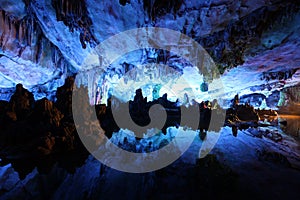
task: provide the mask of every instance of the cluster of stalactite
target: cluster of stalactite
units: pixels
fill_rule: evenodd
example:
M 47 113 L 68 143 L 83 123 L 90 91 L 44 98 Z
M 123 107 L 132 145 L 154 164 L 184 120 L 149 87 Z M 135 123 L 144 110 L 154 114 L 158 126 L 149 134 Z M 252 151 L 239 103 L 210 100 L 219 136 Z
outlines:
M 251 49 L 256 46 L 260 45 L 261 40 L 260 39 L 263 33 L 264 32 L 270 30 L 274 25 L 280 23 L 284 23 L 288 19 L 292 19 L 300 9 L 300 5 L 298 4 L 287 1 L 274 6 L 265 6 L 247 15 L 237 22 L 231 23 L 223 30 L 212 34 L 205 37 L 195 38 L 209 53 L 213 57 L 215 62 L 217 62 L 219 66 L 218 66 L 221 72 L 226 68 L 230 68 L 244 63 L 244 56 L 248 54 L 252 56 Z M 193 31 L 192 30 L 191 35 L 194 39 Z M 259 53 L 256 49 L 256 54 Z
M 10 58 L 14 58 L 18 57 L 25 61 L 30 61 L 30 63 L 40 65 L 46 68 L 53 68 L 53 74 L 56 70 L 60 72 L 55 74 L 61 77 L 55 77 L 49 82 L 44 82 L 43 85 L 37 85 L 30 89 L 35 93 L 44 93 L 48 98 L 52 99 L 53 94 L 48 89 L 53 87 L 50 85 L 56 85 L 59 79 L 64 79 L 65 75 L 69 73 L 70 65 L 65 59 L 60 51 L 44 34 L 34 14 L 31 10 L 29 5 L 27 8 L 27 14 L 23 18 L 19 19 L 9 14 L 5 10 L 0 10 L 0 25 L 1 29 L 0 34 L 0 48 L 2 52 L 0 56 L 4 56 Z M 0 95 L 1 99 L 8 99 L 11 94 L 12 88 L 2 88 Z M 44 81 L 48 81 L 47 77 Z
M 65 25 L 69 27 L 71 32 L 75 30 L 81 31 L 80 32 L 80 38 L 79 38 L 83 48 L 86 48 L 87 43 L 94 47 L 97 43 L 97 39 L 94 36 L 90 28 L 92 24 L 92 20 L 88 17 L 87 13 L 87 9 L 84 0 L 52 0 L 52 4 L 54 8 L 56 11 L 56 16 L 58 21 L 63 21 Z
M 293 74 L 298 70 L 296 69 L 288 69 L 284 71 L 283 70 L 279 71 L 275 71 L 265 72 L 262 74 L 262 78 L 260 79 L 268 81 L 275 80 L 285 80 L 291 78 L 292 78 Z
M 44 35 L 33 13 L 28 8 L 28 12 L 25 17 L 21 19 L 17 19 L 12 16 L 8 15 L 4 10 L 1 10 L 0 21 L 1 32 L 0 47 L 3 52 L 8 51 L 10 55 L 15 56 L 21 57 L 26 60 L 29 60 L 35 63 L 39 63 L 43 56 L 45 52 L 51 52 L 51 59 L 53 63 L 59 63 L 63 64 L 61 59 L 63 58 L 60 52 Z M 26 55 L 22 55 L 26 47 L 30 47 L 31 51 L 32 51 L 30 56 Z
M 1 38 L 0 45 L 2 50 L 4 51 L 12 45 L 10 41 L 13 40 L 17 40 L 18 42 L 18 46 L 20 47 L 19 52 L 19 56 L 20 56 L 24 47 L 28 46 L 32 46 L 33 43 L 36 38 L 36 37 L 40 37 L 41 31 L 37 24 L 37 23 L 33 16 L 29 14 L 22 19 L 20 20 L 17 19 L 13 16 L 9 15 L 3 10 L 1 10 L 0 22 L 1 30 Z
M 175 0 L 171 1 L 167 0 L 143 0 L 143 3 L 144 9 L 147 13 L 149 17 L 152 21 L 155 21 L 156 18 L 164 15 L 168 13 L 172 13 L 175 15 L 183 3 L 183 0 Z
M 290 87 L 283 89 L 283 92 L 285 93 L 287 100 L 288 98 L 291 102 L 295 103 L 298 103 L 299 105 L 300 101 L 300 86 L 292 86 L 294 87 Z

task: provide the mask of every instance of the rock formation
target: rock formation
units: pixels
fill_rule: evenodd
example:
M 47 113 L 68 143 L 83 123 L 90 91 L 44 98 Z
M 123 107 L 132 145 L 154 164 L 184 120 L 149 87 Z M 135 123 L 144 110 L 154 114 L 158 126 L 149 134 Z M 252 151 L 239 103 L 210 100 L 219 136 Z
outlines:
M 248 68 L 259 67 L 260 77 L 263 81 L 257 84 L 252 85 L 253 88 L 260 87 L 260 89 L 253 92 L 259 92 L 269 85 L 268 81 L 276 77 L 281 81 L 291 78 L 298 68 L 297 61 L 298 57 L 297 50 L 299 46 L 298 39 L 299 27 L 297 23 L 299 8 L 299 3 L 292 1 L 268 1 L 260 0 L 251 3 L 237 0 L 233 1 L 176 1 L 172 2 L 152 0 L 110 1 L 112 2 L 80 1 L 54 0 L 49 2 L 27 1 L 4 2 L 0 8 L 2 14 L 0 18 L 1 26 L 1 55 L 0 59 L 1 67 L 1 93 L 0 98 L 8 101 L 15 85 L 21 83 L 32 92 L 36 98 L 40 99 L 44 97 L 54 101 L 56 89 L 62 85 L 65 78 L 81 69 L 86 57 L 96 45 L 110 36 L 129 29 L 148 26 L 163 27 L 179 31 L 191 37 L 200 43 L 210 54 L 222 73 L 227 69 L 241 65 Z M 165 63 L 179 70 L 187 64 L 180 66 L 175 65 L 178 59 L 168 52 L 152 49 L 145 49 L 143 53 L 136 54 L 135 60 L 128 64 L 133 67 L 140 62 L 150 60 Z M 124 70 L 124 59 L 112 67 L 115 69 L 106 73 L 115 73 L 120 76 Z M 271 88 L 270 94 L 281 89 L 280 83 Z M 25 69 L 33 73 L 18 73 L 18 71 L 25 71 Z M 280 56 L 280 52 L 285 52 L 286 58 Z M 247 91 L 247 86 L 241 85 L 241 89 Z M 227 101 L 232 97 L 228 91 Z M 285 71 L 281 70 L 280 66 L 285 66 Z M 274 56 L 274 61 L 269 58 Z
M 13 157 L 20 159 L 27 157 L 38 157 L 40 156 L 73 150 L 76 148 L 80 148 L 80 142 L 76 132 L 74 124 L 71 117 L 72 113 L 68 113 L 69 110 L 65 110 L 60 108 L 67 108 L 72 105 L 68 98 L 62 99 L 62 97 L 58 95 L 58 101 L 54 103 L 46 98 L 35 101 L 32 93 L 25 89 L 21 84 L 17 84 L 16 89 L 9 102 L 3 102 L 1 105 L 1 121 L 0 123 L 2 127 L 0 132 L 2 149 L 1 147 L 1 155 L 3 155 L 3 159 Z M 72 78 L 68 78 L 65 85 L 61 88 L 72 88 L 68 81 Z M 22 151 L 17 150 L 19 145 L 22 147 Z M 56 103 L 61 106 L 63 107 L 56 108 Z M 72 90 L 68 92 L 72 94 Z M 65 97 L 69 97 L 66 94 Z
M 299 179 L 299 143 L 283 132 L 292 124 L 283 120 L 278 127 L 277 113 L 290 114 L 299 114 L 300 48 L 300 1 L 260 0 L 247 1 L 241 0 L 173 0 L 122 0 L 106 1 L 84 0 L 53 0 L 49 1 L 19 0 L 11 1 L 3 0 L 0 4 L 0 188 L 0 199 L 43 199 L 52 198 L 103 199 L 108 193 L 111 198 L 176 199 L 213 198 L 245 198 L 277 199 L 281 198 L 290 199 L 297 198 Z M 200 76 L 191 78 L 191 87 L 185 87 L 175 95 L 170 93 L 159 96 L 170 79 L 175 82 L 185 74 L 193 74 L 191 63 L 169 51 L 152 48 L 141 49 L 122 56 L 104 70 L 90 70 L 81 80 L 81 86 L 73 88 L 75 75 L 87 69 L 86 62 L 94 47 L 112 36 L 127 30 L 144 27 L 161 27 L 177 31 L 190 37 L 202 45 L 215 62 L 217 68 L 213 70 L 201 69 Z M 130 152 L 147 153 L 168 145 L 174 136 L 172 132 L 181 122 L 180 116 L 183 109 L 190 110 L 199 106 L 200 117 L 198 127 L 194 128 L 199 135 L 186 153 L 169 167 L 153 172 L 142 174 L 131 174 L 119 172 L 104 166 L 91 157 L 82 145 L 78 132 L 97 149 L 107 136 L 116 145 Z M 157 103 L 164 107 L 167 115 L 163 129 L 155 136 L 160 137 L 159 142 L 127 136 L 119 138 L 117 134 L 124 134 L 114 119 L 112 112 L 129 104 L 129 115 L 137 125 L 144 126 L 150 123 L 149 109 Z M 210 131 L 221 131 L 222 133 L 214 151 L 205 158 L 195 161 L 197 151 L 208 137 Z M 218 93 L 210 83 L 218 79 L 225 92 Z M 226 108 L 225 121 L 212 121 L 214 115 L 221 115 Z M 123 76 L 127 90 L 114 87 Z M 200 92 L 197 101 L 187 94 L 191 89 Z M 81 124 L 75 123 L 73 117 L 74 111 L 81 114 Z M 124 98 L 127 104 L 112 95 L 121 91 Z M 184 102 L 167 99 L 173 96 L 183 96 Z M 148 71 L 152 82 L 145 86 L 145 75 Z M 156 89 L 151 99 L 145 97 L 155 90 L 142 92 L 145 88 Z M 211 99 L 205 97 L 215 92 L 220 95 Z M 73 91 L 78 92 L 79 99 L 72 99 Z M 95 109 L 98 120 L 93 118 L 92 114 Z M 293 128 L 299 136 L 299 127 Z M 169 67 L 156 67 L 159 63 Z M 147 66 L 138 72 L 140 65 Z M 91 106 L 91 102 L 103 103 Z M 178 48 L 178 43 L 174 42 L 174 48 Z M 202 77 L 206 73 L 210 77 Z

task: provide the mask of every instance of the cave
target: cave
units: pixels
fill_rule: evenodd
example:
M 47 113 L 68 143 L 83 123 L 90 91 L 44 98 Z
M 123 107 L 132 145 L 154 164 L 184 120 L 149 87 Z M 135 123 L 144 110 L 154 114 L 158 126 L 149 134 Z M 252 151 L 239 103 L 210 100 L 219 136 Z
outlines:
M 164 0 L 53 0 L 49 1 L 35 0 L 1 0 L 0 7 L 0 199 L 197 199 L 201 198 L 222 199 L 295 199 L 299 196 L 300 162 L 300 2 L 290 0 L 174 0 L 170 1 Z

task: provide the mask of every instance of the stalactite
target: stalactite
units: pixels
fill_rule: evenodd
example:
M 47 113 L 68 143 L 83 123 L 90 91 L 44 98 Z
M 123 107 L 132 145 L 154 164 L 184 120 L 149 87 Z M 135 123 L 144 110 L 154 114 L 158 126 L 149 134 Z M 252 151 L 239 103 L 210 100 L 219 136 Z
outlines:
M 254 11 L 250 14 L 245 16 L 239 21 L 235 23 L 231 23 L 223 30 L 209 35 L 204 37 L 195 38 L 210 54 L 218 64 L 222 68 L 226 66 L 228 68 L 234 67 L 240 65 L 244 63 L 244 57 L 247 52 L 247 49 L 251 49 L 252 46 L 259 45 L 260 39 L 264 31 L 270 30 L 276 24 L 281 23 L 282 25 L 283 21 L 281 21 L 287 17 L 284 16 L 289 16 L 292 18 L 300 9 L 299 5 L 292 3 L 287 3 L 280 6 L 274 10 L 266 6 Z
M 164 15 L 168 13 L 173 13 L 174 15 L 175 16 L 177 12 L 183 3 L 183 1 L 181 0 L 175 0 L 171 1 L 165 0 L 143 0 L 144 9 L 147 13 L 149 18 L 153 21 L 157 20 L 155 19 L 157 18 Z
M 0 47 L 1 51 L 5 52 L 5 56 L 13 61 L 17 56 L 21 62 L 25 61 L 30 73 L 30 66 L 39 66 L 45 68 L 46 71 L 53 71 L 52 78 L 42 74 L 43 77 L 39 77 L 41 85 L 32 85 L 31 90 L 39 96 L 44 95 L 51 99 L 56 94 L 53 91 L 57 86 L 61 84 L 67 75 L 72 75 L 69 69 L 73 69 L 64 58 L 59 49 L 46 38 L 40 27 L 34 14 L 29 7 L 27 11 L 27 15 L 20 19 L 18 19 L 10 15 L 3 10 L 0 11 Z M 6 94 L 6 90 L 10 91 L 10 88 L 6 88 L 4 92 L 0 94 L 0 98 L 8 100 L 10 92 Z M 44 69 L 40 69 L 37 73 L 44 73 Z M 7 65 L 7 69 L 14 66 Z M 24 81 L 31 83 L 30 79 Z M 19 77 L 23 79 L 23 74 Z M 15 63 L 16 66 L 19 63 Z
M 90 27 L 92 24 L 91 19 L 88 17 L 87 12 L 86 6 L 84 0 L 52 0 L 52 4 L 56 11 L 56 16 L 58 21 L 63 21 L 65 25 L 69 27 L 70 31 L 72 32 L 77 29 L 80 33 L 80 37 L 79 39 L 81 43 L 83 48 L 86 48 L 87 43 L 89 43 L 92 47 L 96 45 L 98 43 L 97 40 L 93 35 L 92 30 L 91 32 Z
M 261 80 L 265 80 L 269 82 L 269 81 L 274 80 L 286 80 L 292 78 L 292 76 L 296 73 L 297 69 L 288 69 L 284 71 L 283 70 L 279 71 L 275 71 L 263 72 L 262 75 Z
M 290 102 L 288 103 L 294 102 L 292 103 L 296 103 L 299 104 L 300 102 L 300 86 L 292 86 L 294 87 L 290 87 L 283 89 L 283 90 L 287 97 L 291 102 Z

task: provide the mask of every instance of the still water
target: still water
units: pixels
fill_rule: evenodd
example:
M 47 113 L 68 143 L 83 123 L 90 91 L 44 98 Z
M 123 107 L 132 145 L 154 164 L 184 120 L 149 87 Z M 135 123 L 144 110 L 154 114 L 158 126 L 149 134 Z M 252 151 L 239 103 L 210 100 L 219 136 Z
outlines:
M 282 121 L 286 121 L 286 125 L 282 125 L 280 126 L 281 128 L 285 133 L 290 135 L 298 139 L 300 139 L 300 116 L 298 115 L 279 115 L 279 121 L 284 122 Z

